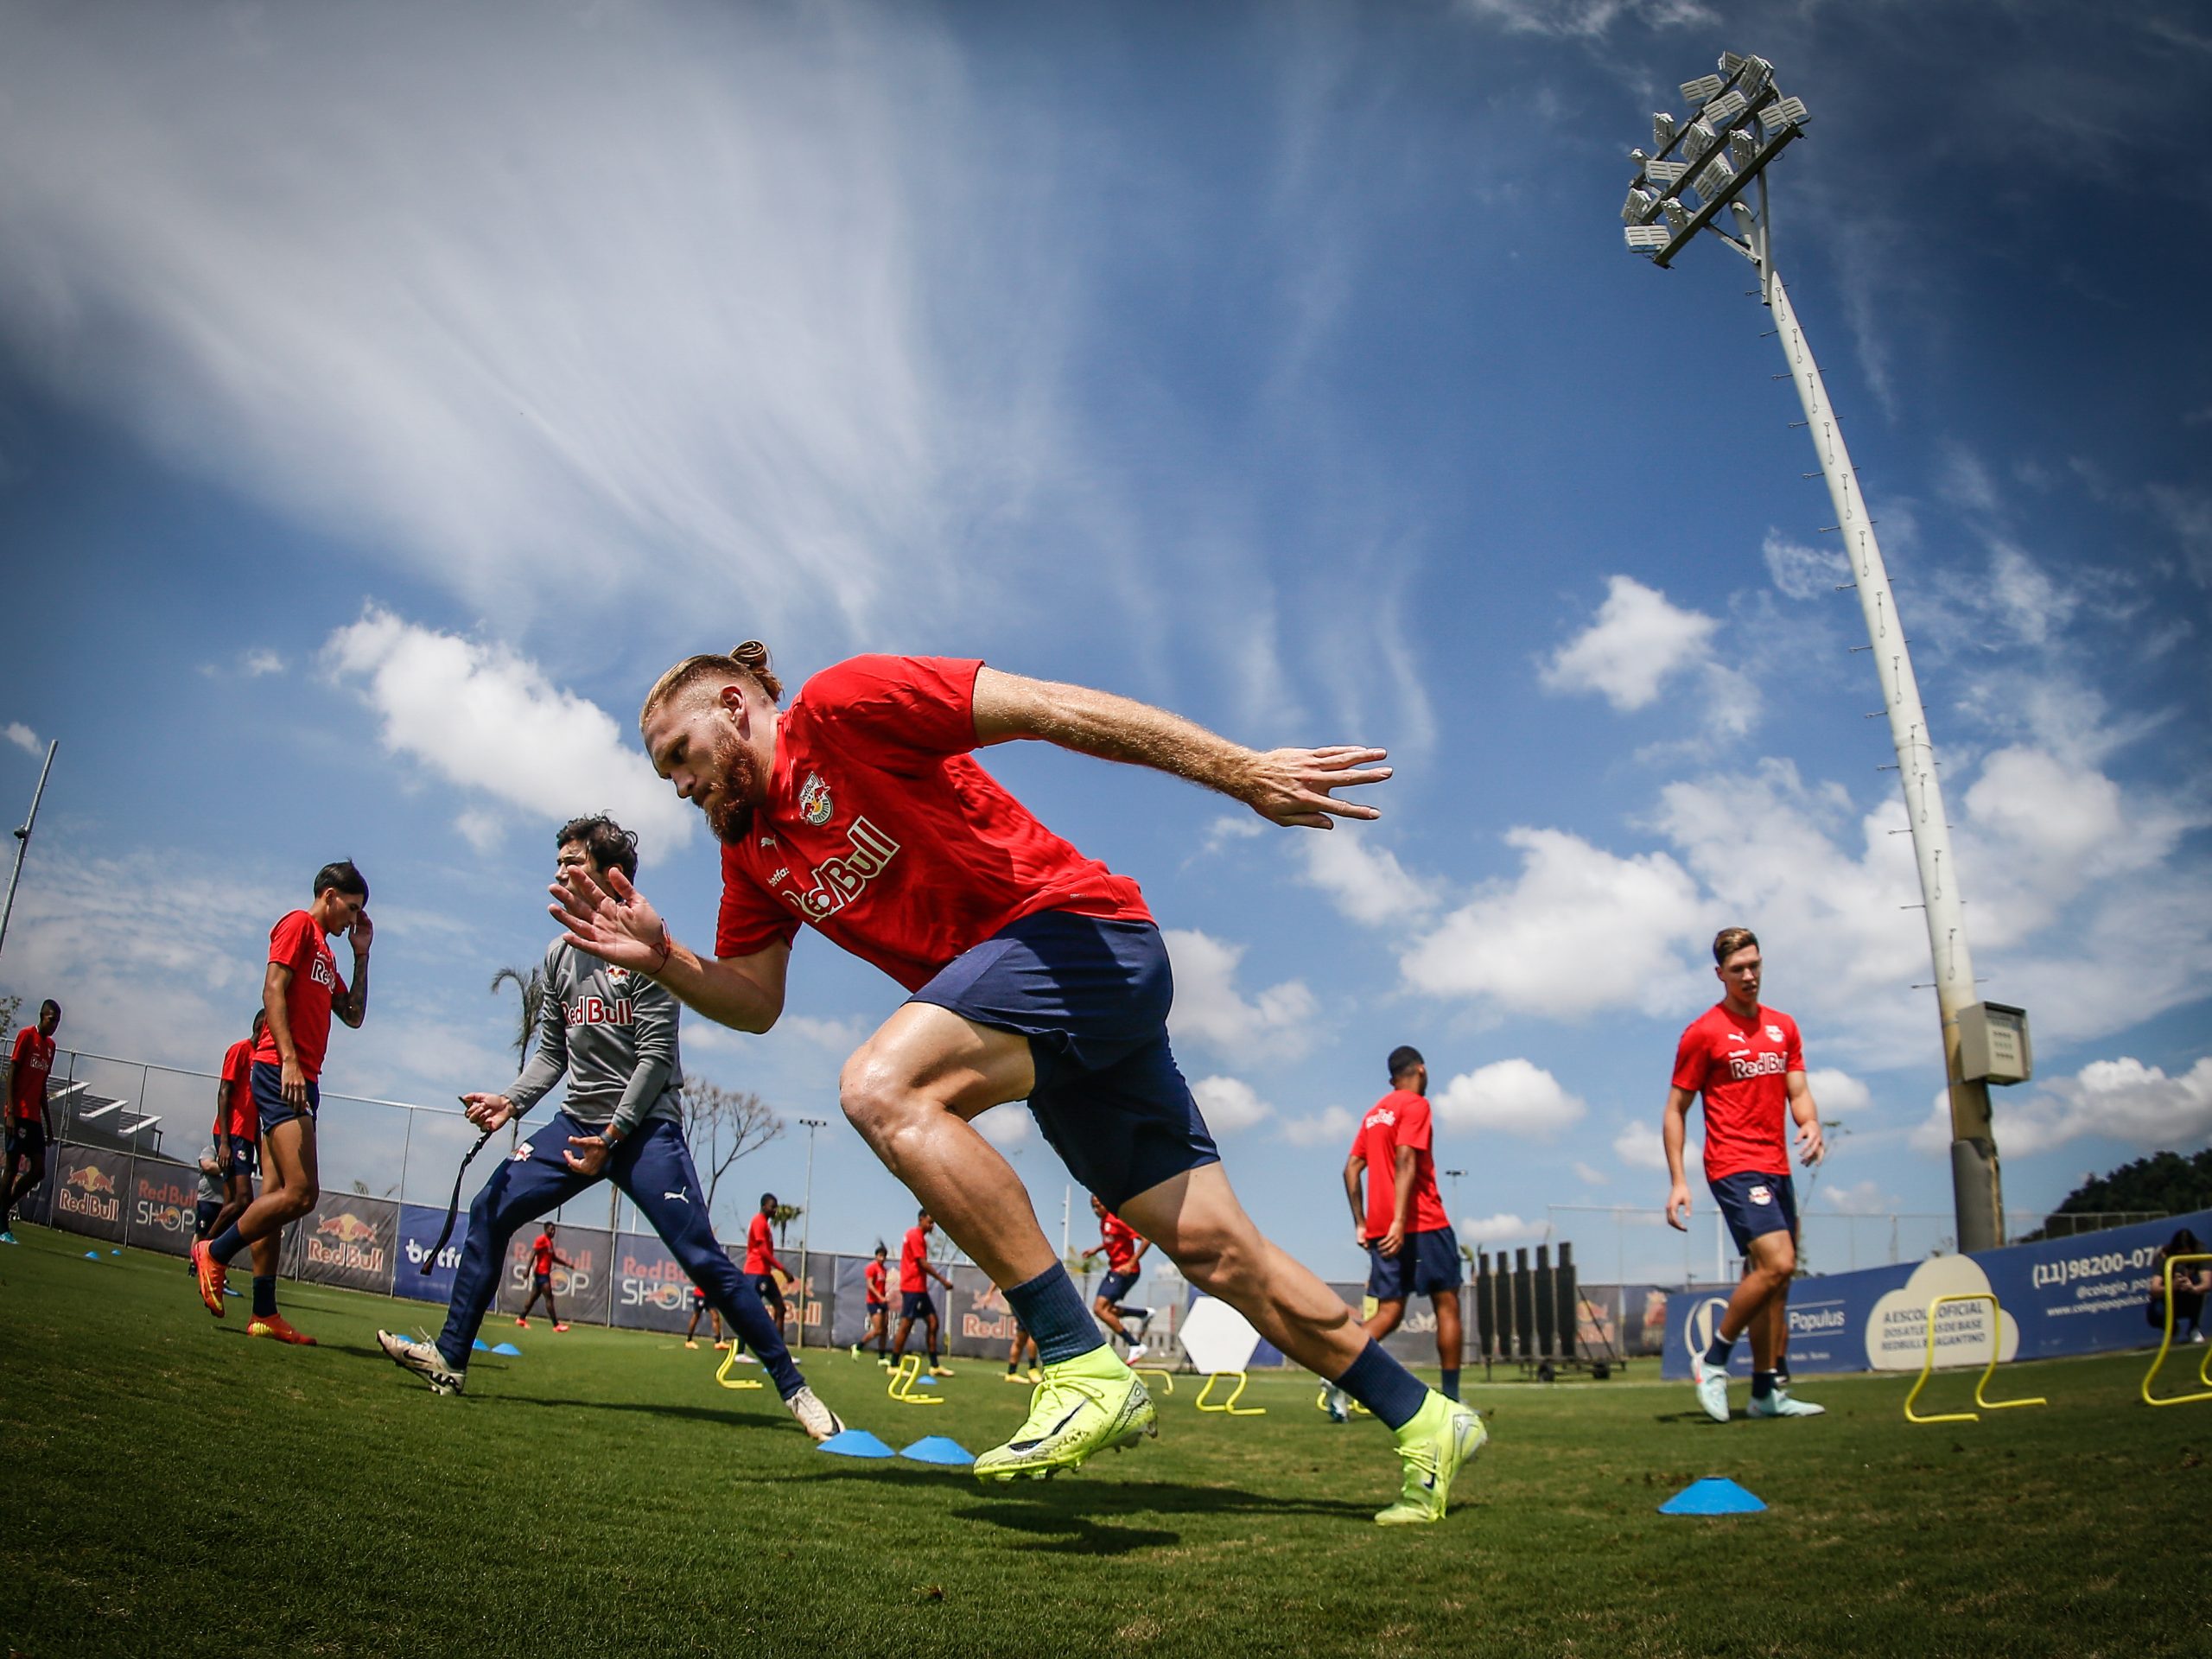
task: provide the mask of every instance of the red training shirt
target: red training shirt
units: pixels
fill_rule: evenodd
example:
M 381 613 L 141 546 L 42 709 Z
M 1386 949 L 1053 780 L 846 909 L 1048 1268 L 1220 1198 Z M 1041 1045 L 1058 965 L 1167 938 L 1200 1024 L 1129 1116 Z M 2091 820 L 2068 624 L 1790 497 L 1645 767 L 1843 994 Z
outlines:
M 1108 918 L 1152 920 L 1137 886 L 1053 835 L 976 762 L 972 691 L 981 660 L 863 655 L 814 675 L 780 718 L 768 794 L 741 845 L 724 845 L 717 957 L 741 957 L 793 939 L 802 920 L 914 991 L 956 957 L 1017 919 L 1052 909 Z
M 752 1218 L 748 1230 L 744 1270 L 748 1274 L 760 1274 L 780 1269 L 788 1274 L 775 1255 L 770 1217 L 764 1212 L 756 1212 Z
M 541 1276 L 550 1274 L 553 1265 L 554 1246 L 550 1236 L 542 1233 L 533 1240 L 531 1247 L 533 1258 L 532 1273 Z
M 250 1039 L 242 1039 L 231 1046 L 222 1063 L 220 1076 L 224 1089 L 225 1105 L 215 1122 L 216 1132 L 235 1138 L 251 1141 L 257 1139 L 257 1111 L 251 1096 L 251 1074 L 255 1044 Z
M 35 1026 L 26 1026 L 20 1030 L 12 1052 L 10 1099 L 13 1116 L 20 1120 L 42 1121 L 42 1109 L 56 1046 L 52 1039 L 39 1031 Z
M 921 1265 L 927 1261 L 926 1236 L 919 1225 L 909 1229 L 905 1236 L 900 1255 L 899 1287 L 902 1294 L 915 1294 L 926 1292 L 930 1282 Z
M 288 1024 L 302 1071 L 308 1080 L 318 1080 L 327 1045 L 333 1000 L 346 992 L 322 929 L 305 910 L 296 910 L 284 916 L 271 931 L 269 961 L 293 969 L 286 1001 Z M 267 1029 L 252 1055 L 256 1061 L 281 1064 L 273 1029 Z
M 1109 1271 L 1119 1274 L 1128 1271 L 1135 1264 L 1137 1246 L 1140 1237 L 1135 1229 L 1109 1212 L 1101 1221 L 1102 1246 L 1106 1255 Z
M 1784 1176 L 1789 1170 L 1784 1130 L 1788 1119 L 1788 1074 L 1805 1071 L 1799 1029 L 1789 1015 L 1762 1006 L 1752 1019 L 1738 1019 L 1723 1002 L 1713 1007 L 1685 1029 L 1680 1041 L 1673 1076 L 1673 1086 L 1703 1095 L 1706 1124 L 1704 1168 L 1709 1182 L 1742 1172 Z
M 1430 1103 L 1422 1095 L 1394 1089 L 1369 1110 L 1356 1135 L 1353 1151 L 1365 1160 L 1367 1205 L 1364 1229 L 1370 1242 L 1388 1235 L 1395 1217 L 1397 1149 L 1402 1146 L 1414 1149 L 1414 1196 L 1408 1219 L 1408 1234 L 1448 1227 L 1449 1219 L 1437 1187 L 1432 1147 L 1433 1114 Z
M 871 1261 L 864 1268 L 864 1278 L 867 1300 L 878 1302 L 887 1301 L 887 1273 L 886 1264 L 877 1261 Z

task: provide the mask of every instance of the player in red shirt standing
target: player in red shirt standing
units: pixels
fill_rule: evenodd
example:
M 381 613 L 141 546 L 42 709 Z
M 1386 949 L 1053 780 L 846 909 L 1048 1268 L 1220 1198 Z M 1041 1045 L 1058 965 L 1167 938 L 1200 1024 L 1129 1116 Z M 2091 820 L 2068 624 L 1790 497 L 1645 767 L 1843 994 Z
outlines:
M 1377 1518 L 1389 1523 L 1441 1520 L 1452 1478 L 1485 1438 L 1478 1417 L 1424 1387 L 1370 1339 L 1327 1286 L 1266 1240 L 1240 1206 L 1166 1037 L 1173 982 L 1163 941 L 1138 888 L 1053 834 L 975 760 L 973 750 L 1025 738 L 1163 771 L 1228 793 L 1275 823 L 1329 829 L 1334 818 L 1379 816 L 1331 791 L 1385 780 L 1382 751 L 1353 747 L 1255 753 L 1162 710 L 1102 692 L 1020 677 L 969 659 L 863 656 L 817 673 L 786 709 L 765 646 L 751 640 L 728 656 L 694 656 L 664 673 L 640 711 L 640 732 L 656 770 L 702 810 L 722 842 L 723 895 L 713 957 L 684 948 L 627 880 L 567 879 L 555 906 L 579 946 L 652 976 L 705 1015 L 735 1029 L 766 1032 L 781 1016 L 791 941 L 802 923 L 890 974 L 910 997 L 845 1064 L 840 1103 L 874 1151 L 1004 1292 L 1014 1317 L 1037 1336 L 1045 1373 L 1023 1427 L 975 1462 L 983 1480 L 1046 1475 L 1155 1432 L 1154 1411 L 1140 1380 L 1108 1346 L 1038 1221 L 1020 1178 L 969 1121 L 1000 1103 L 1023 1100 L 1073 1175 L 1290 1357 L 1344 1387 L 1394 1430 L 1402 1461 L 1401 1498 Z
M 1459 1294 L 1464 1281 L 1461 1253 L 1436 1185 L 1427 1068 L 1418 1050 L 1402 1045 L 1387 1058 L 1392 1089 L 1365 1115 L 1344 1169 L 1344 1183 L 1355 1220 L 1356 1237 L 1370 1255 L 1366 1329 L 1378 1341 L 1397 1329 L 1411 1295 L 1427 1295 L 1434 1311 L 1442 1394 L 1459 1400 L 1463 1331 Z M 1335 1418 L 1350 1414 L 1333 1395 L 1327 1402 Z
M 241 1217 L 253 1198 L 252 1180 L 257 1166 L 258 1114 L 253 1100 L 251 1077 L 253 1052 L 262 1041 L 268 1018 L 264 1010 L 255 1010 L 249 1038 L 232 1044 L 226 1052 L 219 1073 L 213 1139 L 225 1186 L 224 1203 L 204 1235 L 212 1238 Z
M 1093 1313 L 1105 1324 L 1109 1338 L 1119 1336 L 1128 1350 L 1128 1363 L 1134 1364 L 1146 1353 L 1143 1338 L 1152 1316 L 1152 1310 L 1124 1302 L 1141 1274 L 1141 1259 L 1151 1244 L 1108 1209 L 1095 1192 L 1089 1200 L 1101 1227 L 1101 1243 L 1082 1254 L 1086 1267 L 1091 1258 L 1103 1252 L 1109 1268 L 1092 1303 Z M 1123 1321 L 1130 1316 L 1141 1319 L 1136 1335 L 1130 1336 Z
M 890 1365 L 887 1347 L 888 1316 L 887 1248 L 880 1241 L 874 1248 L 874 1258 L 864 1268 L 864 1305 L 868 1324 L 850 1352 L 856 1360 L 862 1348 L 873 1342 L 876 1348 L 880 1365 Z
M 10 1225 L 13 1209 L 43 1180 L 46 1171 L 46 1149 L 52 1139 L 48 1087 L 56 1047 L 52 1038 L 60 1021 L 61 1011 L 59 1003 L 50 998 L 41 1002 L 36 1024 L 21 1028 L 12 1050 L 3 1156 L 0 1156 L 0 1243 L 16 1244 Z
M 264 989 L 264 1028 L 253 1054 L 251 1088 L 257 1115 L 263 1160 L 263 1191 L 235 1221 L 208 1242 L 194 1244 L 193 1257 L 200 1299 L 213 1316 L 223 1318 L 226 1267 L 240 1249 L 252 1246 L 253 1308 L 247 1334 L 313 1346 L 276 1309 L 276 1286 L 283 1228 L 312 1211 L 320 1192 L 315 1130 L 320 1077 L 333 1015 L 353 1029 L 362 1026 L 367 1004 L 369 955 L 374 930 L 365 911 L 369 888 L 349 859 L 324 866 L 315 877 L 310 907 L 289 912 L 272 928 Z M 354 957 L 350 983 L 340 976 L 327 937 L 343 931 Z
M 779 1330 L 786 1322 L 786 1311 L 782 1286 L 793 1276 L 776 1255 L 772 1229 L 779 1205 L 774 1193 L 762 1193 L 760 1206 L 748 1225 L 744 1272 L 751 1277 L 755 1291 L 771 1309 Z
M 950 1292 L 952 1281 L 929 1259 L 928 1237 L 936 1224 L 927 1210 L 918 1211 L 917 1222 L 904 1236 L 899 1267 L 899 1287 L 901 1294 L 901 1317 L 892 1353 L 893 1360 L 903 1357 L 914 1319 L 924 1319 L 930 1375 L 950 1377 L 954 1373 L 940 1363 L 940 1319 L 933 1299 L 929 1293 L 929 1281 L 934 1279 Z
M 1725 998 L 1687 1027 L 1680 1041 L 1662 1129 L 1670 1180 L 1666 1218 L 1676 1230 L 1686 1230 L 1692 1201 L 1683 1169 L 1687 1119 L 1692 1100 L 1703 1095 L 1706 1122 L 1704 1163 L 1708 1185 L 1746 1267 L 1704 1354 L 1692 1356 L 1693 1376 L 1700 1404 L 1715 1421 L 1728 1421 L 1727 1363 L 1735 1339 L 1749 1329 L 1753 1353 L 1751 1417 L 1820 1415 L 1825 1408 L 1792 1398 L 1782 1376 L 1787 1353 L 1787 1297 L 1796 1262 L 1797 1213 L 1784 1136 L 1785 1120 L 1795 1118 L 1799 1160 L 1809 1168 L 1824 1156 L 1823 1132 L 1806 1076 L 1799 1031 L 1791 1017 L 1759 1003 L 1763 961 L 1756 936 L 1748 928 L 1729 927 L 1717 934 L 1713 949 Z
M 568 1325 L 559 1317 L 554 1298 L 551 1272 L 556 1265 L 571 1268 L 575 1264 L 557 1253 L 554 1242 L 555 1224 L 549 1223 L 531 1243 L 531 1289 L 523 1309 L 514 1320 L 518 1327 L 528 1328 L 528 1315 L 542 1296 L 556 1332 L 566 1332 Z

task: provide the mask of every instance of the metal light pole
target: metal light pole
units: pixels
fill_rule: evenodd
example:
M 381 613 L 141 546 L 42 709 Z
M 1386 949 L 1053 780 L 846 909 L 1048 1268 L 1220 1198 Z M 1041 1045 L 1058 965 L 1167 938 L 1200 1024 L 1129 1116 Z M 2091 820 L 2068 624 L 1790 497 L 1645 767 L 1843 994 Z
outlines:
M 1986 1070 L 1972 1075 L 1961 1055 L 1961 1015 L 1981 1016 L 1930 734 L 1884 562 L 1840 427 L 1812 353 L 1772 260 L 1765 168 L 1801 131 L 1808 112 L 1801 99 L 1782 97 L 1765 60 L 1723 54 L 1719 72 L 1681 86 L 1696 111 L 1681 124 L 1664 112 L 1654 116 L 1655 155 L 1630 151 L 1639 169 L 1622 210 L 1627 244 L 1664 268 L 1702 231 L 1711 231 L 1754 264 L 1819 457 L 1840 532 L 1864 613 L 1907 808 L 1935 972 L 1953 1127 L 1952 1171 L 1960 1249 L 1982 1249 L 2004 1243 L 1999 1166 L 1993 1135 Z M 1757 209 L 1741 199 L 1756 184 Z M 1735 227 L 1732 232 L 1719 222 L 1724 209 Z
M 797 1345 L 803 1348 L 804 1344 L 806 1314 L 810 1301 L 810 1255 L 811 1211 L 811 1185 L 816 1131 L 826 1126 L 827 1120 L 803 1116 L 798 1121 L 808 1131 L 808 1150 L 803 1205 L 802 1258 L 799 1292 L 799 1315 Z
M 4 939 L 30 838 L 45 785 L 58 747 L 58 739 L 50 742 L 35 791 L 29 816 L 23 824 L 13 832 L 18 843 L 6 895 L 4 908 L 0 908 L 0 948 L 4 948 Z

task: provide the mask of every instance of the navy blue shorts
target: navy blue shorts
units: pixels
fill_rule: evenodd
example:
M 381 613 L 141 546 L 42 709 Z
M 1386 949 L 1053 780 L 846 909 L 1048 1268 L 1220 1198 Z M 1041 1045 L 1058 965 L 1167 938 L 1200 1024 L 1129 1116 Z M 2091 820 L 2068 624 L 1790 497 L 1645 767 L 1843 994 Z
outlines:
M 283 1098 L 282 1089 L 282 1069 L 278 1064 L 254 1061 L 251 1072 L 251 1088 L 264 1135 L 272 1128 L 299 1117 L 302 1115 Z M 306 1118 L 312 1122 L 319 1109 L 319 1083 L 314 1079 L 306 1082 Z
M 764 1300 L 780 1307 L 784 1300 L 782 1290 L 772 1273 L 752 1275 L 751 1281 L 756 1294 Z
M 232 1177 L 243 1176 L 251 1177 L 257 1172 L 257 1144 L 236 1135 L 229 1139 L 229 1156 L 225 1166 L 225 1174 Z
M 870 1317 L 879 1313 L 887 1313 L 889 1304 L 881 1300 L 870 1300 L 864 1302 L 864 1310 Z
M 198 1199 L 195 1207 L 196 1231 L 199 1237 L 207 1236 L 214 1219 L 223 1207 L 223 1199 Z
M 48 1144 L 44 1123 L 38 1118 L 10 1119 L 5 1137 L 5 1157 L 10 1160 L 42 1154 Z
M 902 1292 L 901 1319 L 935 1319 L 938 1312 L 929 1292 Z
M 1133 1289 L 1140 1275 L 1135 1270 L 1126 1273 L 1109 1273 L 1102 1281 L 1096 1295 L 1110 1304 L 1117 1304 Z
M 1376 1243 L 1368 1245 L 1370 1264 L 1366 1294 L 1378 1301 L 1404 1302 L 1415 1295 L 1440 1295 L 1456 1292 L 1463 1283 L 1463 1264 L 1453 1229 L 1449 1226 L 1407 1234 L 1396 1256 L 1384 1256 Z
M 1027 1103 L 1045 1136 L 1076 1180 L 1116 1211 L 1130 1198 L 1194 1168 L 1220 1161 L 1218 1151 L 1170 1051 L 1166 1022 L 1174 991 L 1168 957 L 1158 928 L 1153 923 L 1093 918 L 1053 910 L 1017 920 L 955 959 L 909 1000 L 940 1006 L 978 1024 L 1027 1036 L 1037 1076 Z
M 1732 1237 L 1738 1255 L 1747 1255 L 1753 1238 L 1783 1230 L 1795 1234 L 1798 1220 L 1791 1176 L 1745 1171 L 1709 1182 L 1709 1186 Z

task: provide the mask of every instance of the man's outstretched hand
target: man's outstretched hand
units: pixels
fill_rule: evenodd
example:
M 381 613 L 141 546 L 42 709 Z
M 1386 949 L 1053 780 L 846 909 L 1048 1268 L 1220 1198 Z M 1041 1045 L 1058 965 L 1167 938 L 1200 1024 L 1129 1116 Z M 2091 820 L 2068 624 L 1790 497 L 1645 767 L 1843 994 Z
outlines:
M 565 927 L 567 943 L 613 964 L 649 975 L 665 966 L 671 944 L 664 921 L 619 868 L 607 870 L 604 878 L 588 868 L 569 869 L 547 889 L 556 902 L 549 906 L 550 914 Z
M 1349 745 L 1314 749 L 1281 749 L 1254 755 L 1233 793 L 1263 817 L 1281 825 L 1332 829 L 1332 817 L 1370 820 L 1380 817 L 1379 810 L 1363 804 L 1335 799 L 1332 791 L 1386 781 L 1393 770 L 1376 764 L 1387 758 L 1387 750 Z

